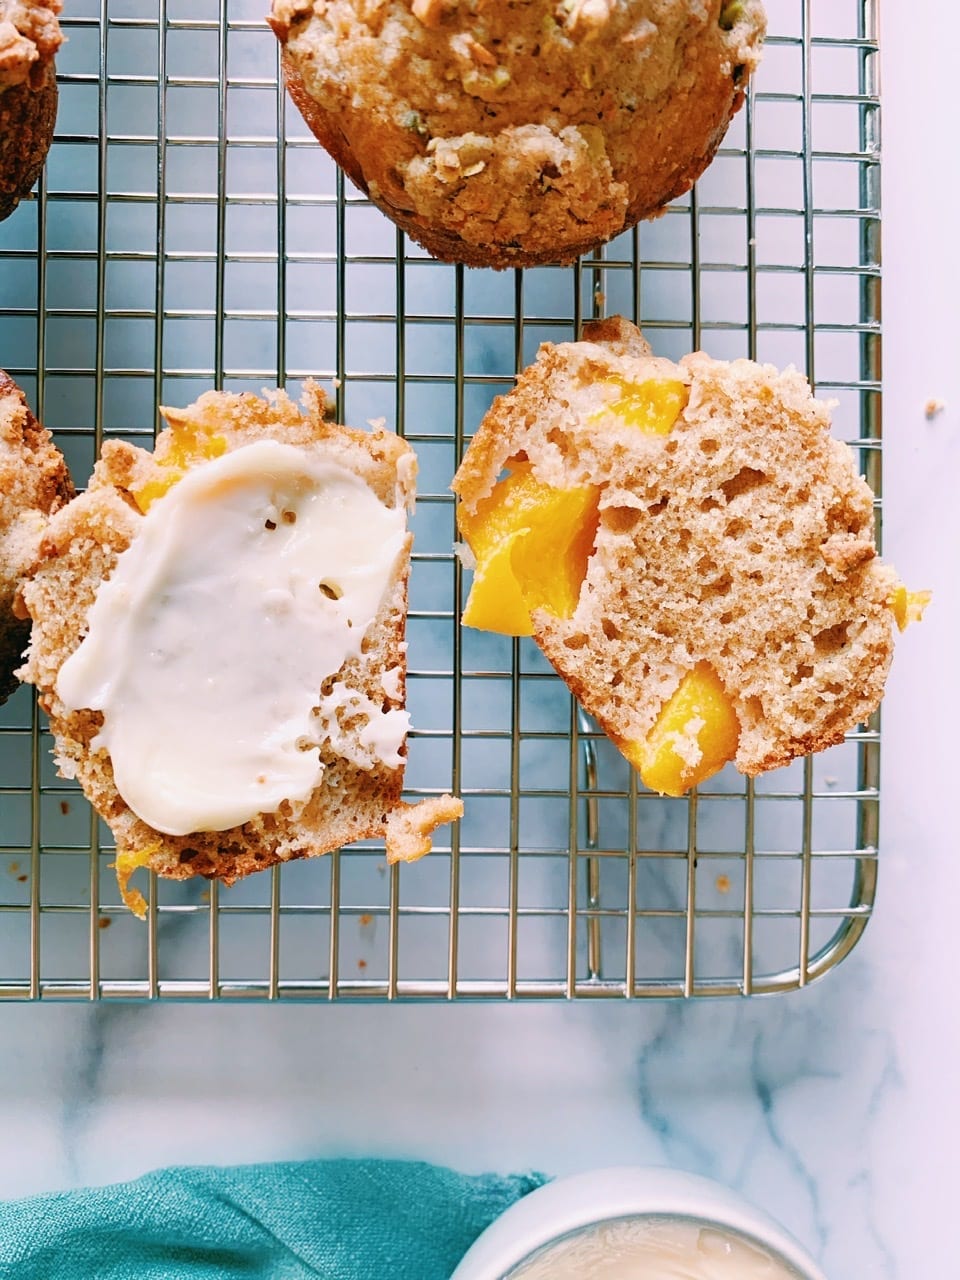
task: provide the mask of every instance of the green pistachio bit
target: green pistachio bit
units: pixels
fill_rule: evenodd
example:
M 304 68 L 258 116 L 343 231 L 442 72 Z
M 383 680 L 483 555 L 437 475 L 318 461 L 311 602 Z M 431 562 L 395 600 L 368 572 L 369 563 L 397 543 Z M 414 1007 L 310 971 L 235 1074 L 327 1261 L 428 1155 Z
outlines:
M 745 5 L 744 0 L 730 0 L 722 6 L 719 22 L 720 27 L 725 30 L 730 30 L 745 17 Z
M 415 133 L 421 138 L 425 138 L 429 136 L 429 131 L 418 111 L 410 110 L 404 117 L 402 122 L 403 127 Z

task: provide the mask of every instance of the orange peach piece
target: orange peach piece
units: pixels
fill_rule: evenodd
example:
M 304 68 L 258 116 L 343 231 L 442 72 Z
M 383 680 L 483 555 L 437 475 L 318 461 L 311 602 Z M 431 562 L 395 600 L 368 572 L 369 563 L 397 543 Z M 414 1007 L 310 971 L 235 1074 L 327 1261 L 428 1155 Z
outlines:
M 683 677 L 677 689 L 664 705 L 650 734 L 644 742 L 618 742 L 621 751 L 640 772 L 643 782 L 649 789 L 669 796 L 678 797 L 716 773 L 735 757 L 740 729 L 735 710 L 717 673 L 707 663 L 701 663 Z
M 478 562 L 472 586 L 462 617 L 463 624 L 478 629 L 518 636 L 529 636 L 533 634 L 530 610 L 525 602 L 513 564 L 513 558 L 518 542 L 528 535 L 529 529 L 521 529 L 506 537 Z
M 463 620 L 466 625 L 510 635 L 533 635 L 531 610 L 544 609 L 559 617 L 573 616 L 596 536 L 599 493 L 592 485 L 558 490 L 538 481 L 529 462 L 511 463 L 511 472 L 471 514 L 461 508 L 458 514 L 459 528 L 478 561 Z
M 190 425 L 173 424 L 170 429 L 172 435 L 169 446 L 162 458 L 157 459 L 158 465 L 166 469 L 163 473 L 132 492 L 141 511 L 146 513 L 152 504 L 167 493 L 183 476 L 190 467 L 202 462 L 222 456 L 226 450 L 226 438 Z
M 899 630 L 903 632 L 911 622 L 918 622 L 922 620 L 924 612 L 932 598 L 932 593 L 928 591 L 910 591 L 901 584 L 893 592 L 888 602 L 892 610 Z
M 610 414 L 616 415 L 627 425 L 650 435 L 669 435 L 689 397 L 689 388 L 681 381 L 665 379 L 649 379 L 640 383 L 632 383 L 617 375 L 601 380 L 604 384 L 613 386 L 620 392 L 619 396 L 606 402 L 590 415 L 590 423 L 598 422 Z

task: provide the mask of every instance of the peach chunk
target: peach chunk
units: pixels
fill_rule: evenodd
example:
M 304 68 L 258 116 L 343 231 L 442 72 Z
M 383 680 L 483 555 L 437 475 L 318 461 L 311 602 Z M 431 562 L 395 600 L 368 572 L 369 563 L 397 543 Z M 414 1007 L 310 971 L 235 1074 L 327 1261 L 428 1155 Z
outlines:
M 689 400 L 689 389 L 682 381 L 665 379 L 649 379 L 639 383 L 629 382 L 617 374 L 601 380 L 603 384 L 615 387 L 620 395 L 608 401 L 590 415 L 589 422 L 596 422 L 610 414 L 616 415 L 627 425 L 650 435 L 668 435 Z
M 922 620 L 924 612 L 932 598 L 932 593 L 928 591 L 910 591 L 901 584 L 893 592 L 888 602 L 893 613 L 898 628 L 902 633 L 911 622 L 918 622 Z
M 120 895 L 124 903 L 131 912 L 141 920 L 146 918 L 148 908 L 146 900 L 140 890 L 129 886 L 129 881 L 137 870 L 149 864 L 150 858 L 162 847 L 158 841 L 136 851 L 118 852 L 115 864 L 108 864 L 115 869 Z
M 513 561 L 518 545 L 529 535 L 529 530 L 524 528 L 507 536 L 478 561 L 471 590 L 462 617 L 463 623 L 476 629 L 493 631 L 508 635 L 527 636 L 534 634 L 529 607 L 525 602 Z
M 563 619 L 573 615 L 597 532 L 599 492 L 593 485 L 561 490 L 538 481 L 529 462 L 511 462 L 509 476 L 498 483 L 472 514 L 461 507 L 458 513 L 459 529 L 478 561 L 472 587 L 462 618 L 467 626 L 516 636 L 533 634 L 531 611 L 541 608 Z
M 194 423 L 173 421 L 170 427 L 169 444 L 164 453 L 154 460 L 165 469 L 164 473 L 133 491 L 133 495 L 141 511 L 146 513 L 152 504 L 167 493 L 183 476 L 188 469 L 196 464 L 222 456 L 226 450 L 226 439 Z
M 718 675 L 707 663 L 700 663 L 683 677 L 677 689 L 664 705 L 652 730 L 644 742 L 618 742 L 619 748 L 634 767 L 639 769 L 644 784 L 652 790 L 669 796 L 678 797 L 716 773 L 736 755 L 740 729 L 737 715 Z

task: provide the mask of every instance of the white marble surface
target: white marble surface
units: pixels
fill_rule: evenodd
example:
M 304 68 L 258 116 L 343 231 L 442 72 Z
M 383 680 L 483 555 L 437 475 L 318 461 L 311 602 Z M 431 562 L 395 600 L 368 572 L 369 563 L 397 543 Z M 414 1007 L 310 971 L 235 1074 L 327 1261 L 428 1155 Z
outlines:
M 952 956 L 960 892 L 953 746 L 960 714 L 954 655 L 959 622 L 956 567 L 960 554 L 960 402 L 955 313 L 960 284 L 953 234 L 960 191 L 948 120 L 956 69 L 952 38 L 928 38 L 949 7 L 932 1 L 924 6 L 884 5 L 885 509 L 885 547 L 908 581 L 933 587 L 937 604 L 902 646 L 886 700 L 882 856 L 878 910 L 856 953 L 821 984 L 794 996 L 747 1001 L 637 1003 L 630 1006 L 282 1007 L 0 1007 L 0 1193 L 6 1196 L 130 1176 L 167 1162 L 232 1161 L 350 1153 L 426 1157 L 468 1169 L 536 1167 L 557 1173 L 612 1162 L 660 1162 L 720 1177 L 780 1218 L 819 1256 L 831 1280 L 914 1280 L 959 1274 L 952 1228 L 960 1182 L 960 1035 Z M 947 405 L 933 421 L 923 415 L 930 397 Z

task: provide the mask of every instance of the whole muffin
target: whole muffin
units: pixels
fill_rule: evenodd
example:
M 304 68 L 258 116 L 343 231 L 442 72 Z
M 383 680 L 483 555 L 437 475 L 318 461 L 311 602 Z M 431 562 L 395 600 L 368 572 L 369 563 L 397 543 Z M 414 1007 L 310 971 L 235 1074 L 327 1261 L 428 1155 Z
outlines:
M 692 185 L 712 158 L 742 100 L 749 76 L 757 64 L 766 20 L 759 0 L 388 0 L 274 0 L 269 21 L 282 45 L 287 88 L 314 134 L 358 186 L 405 231 L 440 259 L 499 268 L 572 261 L 662 208 Z
M 57 16 L 61 9 L 60 0 L 49 0 L 44 5 L 32 0 L 0 0 L 0 221 L 11 214 L 22 197 L 28 193 L 39 176 L 53 136 L 58 98 L 55 74 L 54 57 L 63 40 Z

